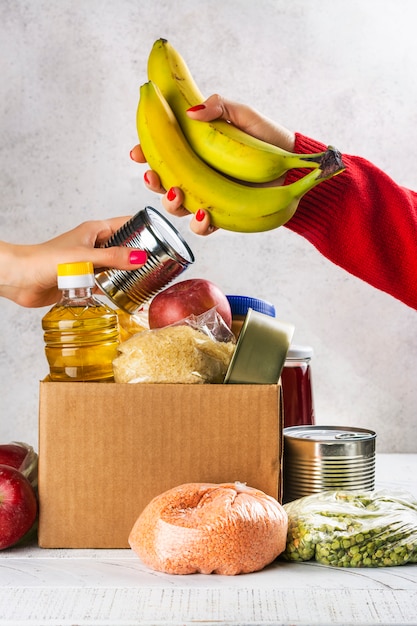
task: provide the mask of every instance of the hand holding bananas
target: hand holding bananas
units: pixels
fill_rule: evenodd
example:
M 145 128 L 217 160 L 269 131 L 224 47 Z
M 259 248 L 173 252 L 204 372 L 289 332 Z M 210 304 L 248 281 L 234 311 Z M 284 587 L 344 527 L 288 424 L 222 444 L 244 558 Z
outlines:
M 174 48 L 164 38 L 155 42 L 148 59 L 148 82 L 141 86 L 137 117 L 137 126 L 141 148 L 148 163 L 158 174 L 161 185 L 171 191 L 175 184 L 182 190 L 184 207 L 198 216 L 201 208 L 208 213 L 213 227 L 243 232 L 260 232 L 279 227 L 293 216 L 300 200 L 309 190 L 342 171 L 344 167 L 339 151 L 329 147 L 320 153 L 308 154 L 295 154 L 252 136 L 224 119 L 207 122 L 195 121 L 185 111 L 202 104 L 203 98 L 184 61 Z M 289 169 L 302 168 L 311 170 L 289 186 L 272 184 Z
M 207 122 L 219 119 L 224 120 L 249 133 L 261 140 L 279 147 L 289 152 L 294 153 L 295 134 L 286 128 L 272 121 L 246 105 L 228 100 L 217 94 L 213 94 L 197 107 L 187 110 L 186 114 L 191 119 L 201 122 Z M 183 206 L 184 196 L 183 190 L 178 186 L 174 186 L 167 190 L 163 186 L 157 173 L 153 170 L 148 170 L 144 176 L 144 182 L 149 189 L 157 193 L 163 194 L 162 203 L 166 211 L 178 217 L 189 215 L 190 211 Z M 191 230 L 199 235 L 208 235 L 217 229 L 210 223 L 210 214 L 200 207 L 198 211 L 194 214 L 190 223 Z M 131 150 L 130 157 L 136 162 L 145 164 L 146 160 L 141 145 L 137 145 Z M 258 184 L 263 186 L 272 185 L 280 185 L 285 182 L 285 173 L 274 180 L 269 182 Z
M 346 168 L 345 173 L 319 186 L 303 197 L 293 217 L 284 226 L 305 238 L 325 257 L 338 266 L 376 288 L 389 294 L 417 310 L 417 202 L 417 192 L 399 184 L 374 164 L 362 157 L 344 153 L 343 158 Z M 285 149 L 304 154 L 319 152 L 325 150 L 324 144 L 297 131 L 294 146 L 282 143 L 279 137 L 274 141 Z M 175 197 L 169 199 L 165 195 L 162 202 L 168 211 L 181 216 L 189 212 L 182 207 L 183 197 L 180 187 L 174 187 Z M 227 103 L 227 115 L 243 125 L 246 109 L 243 105 Z M 208 215 L 202 212 L 203 221 L 199 222 L 194 215 L 191 221 L 191 229 L 198 234 L 208 234 L 210 223 Z M 148 171 L 148 188 L 160 193 L 165 192 L 156 173 Z M 208 115 L 217 116 L 206 101 L 207 108 L 186 115 L 206 120 Z M 264 135 L 260 135 L 264 140 L 273 142 L 270 125 L 262 123 L 259 128 Z M 301 173 L 300 169 L 292 169 L 286 173 L 286 184 L 296 181 Z M 146 162 L 139 147 L 132 150 L 132 158 L 141 162 Z M 293 139 L 295 134 L 288 133 Z M 173 185 L 180 183 L 179 178 Z

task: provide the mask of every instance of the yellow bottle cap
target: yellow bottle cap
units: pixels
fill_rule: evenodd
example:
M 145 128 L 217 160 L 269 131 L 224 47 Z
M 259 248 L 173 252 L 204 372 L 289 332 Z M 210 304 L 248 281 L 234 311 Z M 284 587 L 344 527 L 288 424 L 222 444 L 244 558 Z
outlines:
M 59 264 L 57 270 L 57 280 L 58 288 L 64 289 L 93 287 L 95 283 L 94 270 L 92 262 L 77 262 L 75 263 L 67 263 Z
M 87 262 L 80 262 L 66 263 L 58 264 L 57 271 L 57 276 L 73 276 L 90 274 L 94 274 L 93 263 L 89 261 Z

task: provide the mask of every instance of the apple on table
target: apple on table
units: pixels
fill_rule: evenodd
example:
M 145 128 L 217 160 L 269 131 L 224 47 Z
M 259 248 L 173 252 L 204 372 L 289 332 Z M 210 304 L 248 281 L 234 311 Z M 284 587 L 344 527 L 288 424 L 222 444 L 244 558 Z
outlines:
M 0 465 L 7 465 L 15 468 L 19 470 L 23 467 L 26 459 L 28 455 L 28 448 L 25 444 L 14 443 L 4 444 L 0 445 Z
M 8 548 L 19 542 L 32 528 L 37 520 L 38 506 L 37 494 L 35 490 L 37 482 L 37 455 L 30 445 L 18 443 L 0 444 L 0 549 Z

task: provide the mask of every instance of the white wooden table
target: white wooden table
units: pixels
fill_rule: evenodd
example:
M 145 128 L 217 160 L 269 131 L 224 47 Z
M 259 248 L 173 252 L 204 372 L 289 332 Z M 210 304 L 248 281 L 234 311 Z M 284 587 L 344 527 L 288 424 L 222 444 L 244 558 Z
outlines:
M 289 563 L 278 561 L 258 573 L 232 577 L 210 575 L 171 576 L 151 571 L 129 550 L 46 550 L 33 546 L 0 551 L 0 625 L 15 626 L 33 624 L 37 626 L 96 625 L 123 626 L 139 624 L 181 626 L 191 624 L 275 625 L 324 626 L 331 624 L 347 626 L 354 624 L 363 626 L 373 624 L 417 625 L 417 564 L 389 568 L 337 569 L 310 563 Z M 417 495 L 417 454 L 409 455 L 376 455 L 377 486 L 402 487 Z

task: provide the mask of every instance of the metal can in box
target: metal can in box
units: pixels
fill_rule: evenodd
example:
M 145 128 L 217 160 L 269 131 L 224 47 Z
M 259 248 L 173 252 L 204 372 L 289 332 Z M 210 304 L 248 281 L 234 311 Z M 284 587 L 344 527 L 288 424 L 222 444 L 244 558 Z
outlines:
M 370 430 L 359 428 L 332 426 L 306 425 L 308 426 L 295 426 L 284 428 L 284 447 L 283 468 L 284 502 L 288 502 L 304 496 L 328 490 L 373 490 L 375 482 L 375 447 L 376 433 Z

